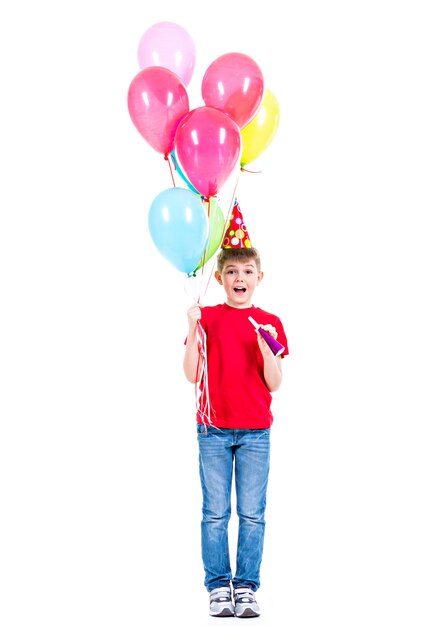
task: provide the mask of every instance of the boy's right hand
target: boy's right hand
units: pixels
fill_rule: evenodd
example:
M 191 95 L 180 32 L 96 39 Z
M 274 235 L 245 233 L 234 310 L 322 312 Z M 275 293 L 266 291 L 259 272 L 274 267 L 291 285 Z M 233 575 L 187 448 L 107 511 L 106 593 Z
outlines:
M 202 305 L 197 303 L 195 303 L 189 308 L 187 312 L 189 327 L 190 331 L 195 329 L 198 322 L 201 318 L 201 309 Z

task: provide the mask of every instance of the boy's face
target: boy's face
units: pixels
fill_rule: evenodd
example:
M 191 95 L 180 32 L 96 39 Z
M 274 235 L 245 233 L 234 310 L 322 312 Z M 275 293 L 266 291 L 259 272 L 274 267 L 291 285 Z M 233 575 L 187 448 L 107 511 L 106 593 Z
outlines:
M 255 262 L 252 260 L 247 260 L 243 262 L 232 260 L 227 261 L 221 273 L 215 271 L 215 279 L 224 287 L 227 298 L 227 304 L 233 307 L 240 308 L 250 307 L 253 294 L 256 287 L 263 278 L 263 272 L 258 272 Z

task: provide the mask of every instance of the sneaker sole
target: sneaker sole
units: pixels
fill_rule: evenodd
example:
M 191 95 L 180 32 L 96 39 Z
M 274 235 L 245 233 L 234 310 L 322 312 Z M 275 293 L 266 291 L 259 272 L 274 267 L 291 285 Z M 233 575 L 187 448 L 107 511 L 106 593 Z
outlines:
M 238 618 L 247 618 L 258 617 L 261 615 L 258 613 L 254 612 L 251 608 L 247 607 L 241 614 L 235 613 L 235 616 Z
M 217 617 L 232 617 L 234 616 L 234 612 L 227 608 L 225 608 L 219 613 L 210 612 L 210 616 Z

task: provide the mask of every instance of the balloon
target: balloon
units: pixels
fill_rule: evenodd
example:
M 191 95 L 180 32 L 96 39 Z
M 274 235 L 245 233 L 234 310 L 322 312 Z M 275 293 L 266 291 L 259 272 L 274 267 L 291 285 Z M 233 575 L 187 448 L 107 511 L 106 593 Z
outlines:
M 225 221 L 223 213 L 218 201 L 217 198 L 211 197 L 208 205 L 209 229 L 209 235 L 206 247 L 202 257 L 198 265 L 194 271 L 196 271 L 204 266 L 204 265 L 217 251 L 223 239 L 225 227 Z
M 187 177 L 195 188 L 204 196 L 214 196 L 227 180 L 239 160 L 241 148 L 241 139 L 240 130 L 236 123 L 227 115 L 221 111 L 212 107 L 204 106 L 192 110 L 181 120 L 177 128 L 175 142 L 175 151 Z
M 170 153 L 173 161 L 173 165 L 175 169 L 181 178 L 186 184 L 190 190 L 197 194 L 199 194 L 198 190 L 192 185 L 185 175 L 181 168 L 174 150 L 173 149 Z
M 157 23 L 150 27 L 142 36 L 138 48 L 138 62 L 141 69 L 152 66 L 162 66 L 176 73 L 187 86 L 190 81 L 194 70 L 196 53 L 194 42 L 186 30 L 179 25 L 172 22 L 165 21 Z
M 199 196 L 189 190 L 177 187 L 173 187 L 165 190 L 156 196 L 150 207 L 148 220 L 150 234 L 155 245 L 161 254 L 180 271 L 190 274 L 199 262 L 207 243 L 209 230 L 209 222 L 207 213 Z
M 131 82 L 128 92 L 128 108 L 130 116 L 136 128 L 147 142 L 157 151 L 165 155 L 169 154 L 173 147 L 175 133 L 178 123 L 189 111 L 189 100 L 186 88 L 180 78 L 173 72 L 163 67 L 149 67 L 139 72 Z
M 241 167 L 255 160 L 269 145 L 277 131 L 280 116 L 279 113 L 279 105 L 275 96 L 270 90 L 266 89 L 260 108 L 255 116 L 245 127 L 241 129 L 242 145 L 242 150 L 240 162 Z
M 202 79 L 202 96 L 206 105 L 215 107 L 223 111 L 232 117 L 240 128 L 246 125 L 256 113 L 262 101 L 264 89 L 264 82 L 261 70 L 257 64 L 247 55 L 240 53 L 227 53 L 217 58 L 207 69 Z

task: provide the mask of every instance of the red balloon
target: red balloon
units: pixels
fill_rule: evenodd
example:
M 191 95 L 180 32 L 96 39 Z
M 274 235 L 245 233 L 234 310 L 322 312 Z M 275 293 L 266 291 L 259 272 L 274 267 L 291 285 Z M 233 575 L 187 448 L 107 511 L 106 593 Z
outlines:
M 228 53 L 219 57 L 209 66 L 204 75 L 202 83 L 202 96 L 206 105 L 218 108 L 232 117 L 240 128 L 244 127 L 255 115 L 262 101 L 264 90 L 264 82 L 262 71 L 253 59 L 242 53 Z
M 233 119 L 221 111 L 212 107 L 203 106 L 195 109 L 188 113 L 179 124 L 176 132 L 175 151 L 182 167 L 193 186 L 203 195 L 208 197 L 216 195 L 219 190 L 229 177 L 238 161 L 241 151 L 241 138 L 240 129 Z
M 189 100 L 185 85 L 175 73 L 164 67 L 153 66 L 144 69 L 136 75 L 129 86 L 128 95 L 128 108 L 131 119 L 139 132 L 148 143 L 157 151 L 165 155 L 169 154 L 173 148 L 175 134 L 178 123 L 189 111 Z

